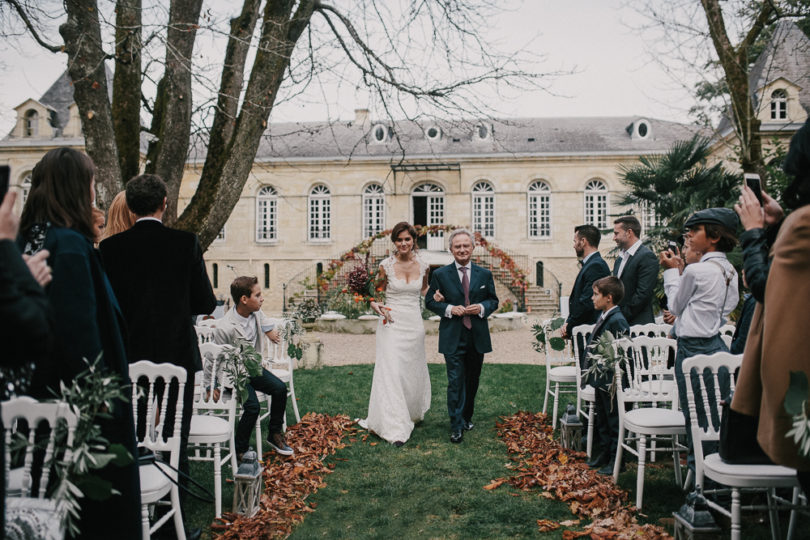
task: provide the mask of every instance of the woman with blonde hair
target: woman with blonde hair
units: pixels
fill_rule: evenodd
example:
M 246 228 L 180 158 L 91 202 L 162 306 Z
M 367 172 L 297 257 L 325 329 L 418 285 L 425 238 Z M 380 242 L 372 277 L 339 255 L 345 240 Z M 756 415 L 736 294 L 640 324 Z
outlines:
M 126 204 L 126 191 L 121 191 L 116 195 L 111 204 L 108 211 L 106 225 L 103 232 L 102 240 L 131 228 L 135 222 L 135 216 Z

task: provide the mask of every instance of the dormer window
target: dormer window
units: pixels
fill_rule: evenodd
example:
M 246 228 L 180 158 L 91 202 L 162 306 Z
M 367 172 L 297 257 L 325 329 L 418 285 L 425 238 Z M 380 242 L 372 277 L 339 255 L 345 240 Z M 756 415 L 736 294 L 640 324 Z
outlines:
M 787 92 L 783 89 L 777 89 L 772 92 L 771 97 L 771 102 L 770 104 L 771 112 L 770 116 L 771 120 L 787 120 Z
M 483 123 L 475 126 L 473 136 L 474 140 L 482 141 L 489 140 L 492 134 L 492 130 L 491 126 Z
M 36 110 L 31 109 L 25 112 L 24 119 L 23 133 L 25 137 L 32 137 L 38 135 L 38 114 Z
M 630 135 L 632 139 L 636 140 L 645 139 L 650 136 L 652 131 L 651 126 L 649 121 L 645 119 L 640 119 L 627 126 L 626 130 Z
M 432 141 L 436 141 L 440 140 L 442 136 L 442 132 L 440 128 L 435 125 L 430 125 L 425 131 L 425 135 L 428 140 Z
M 376 124 L 372 127 L 371 134 L 372 134 L 373 142 L 380 143 L 386 142 L 389 139 L 390 133 L 388 126 L 381 124 Z

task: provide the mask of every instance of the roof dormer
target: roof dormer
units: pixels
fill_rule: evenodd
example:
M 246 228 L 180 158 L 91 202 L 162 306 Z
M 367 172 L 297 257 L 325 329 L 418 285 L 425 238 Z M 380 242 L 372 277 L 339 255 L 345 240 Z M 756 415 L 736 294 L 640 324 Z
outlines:
M 801 87 L 783 77 L 779 77 L 756 91 L 757 105 L 757 117 L 763 123 L 801 123 L 807 119 L 807 113 L 798 100 Z
M 632 140 L 643 140 L 652 138 L 652 129 L 650 121 L 644 118 L 638 118 L 625 128 Z
M 28 99 L 16 107 L 17 117 L 17 122 L 12 133 L 12 137 L 19 138 L 51 138 L 53 135 L 53 129 L 51 125 L 51 117 L 53 109 L 44 105 L 38 101 L 33 99 Z

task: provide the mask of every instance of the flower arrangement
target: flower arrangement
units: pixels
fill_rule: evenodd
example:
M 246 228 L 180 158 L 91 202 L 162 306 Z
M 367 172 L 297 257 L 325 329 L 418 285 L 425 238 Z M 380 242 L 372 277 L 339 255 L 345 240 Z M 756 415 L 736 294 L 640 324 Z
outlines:
M 304 322 L 313 322 L 322 314 L 322 310 L 316 299 L 309 297 L 302 299 L 302 301 L 296 305 L 295 310 L 293 314 L 293 318 L 302 320 Z
M 237 339 L 233 347 L 223 353 L 225 358 L 223 365 L 223 370 L 229 377 L 234 386 L 235 392 L 239 403 L 242 404 L 247 400 L 248 396 L 247 384 L 251 378 L 262 374 L 262 358 L 260 354 L 247 340 L 241 339 Z
M 628 350 L 624 347 L 614 347 L 614 341 L 619 338 L 607 330 L 589 347 L 588 354 L 591 363 L 583 376 L 592 376 L 605 379 L 610 378 L 611 382 L 608 389 L 612 400 L 617 390 L 617 383 L 615 375 L 614 377 L 616 364 L 624 359 L 628 358 Z
M 512 257 L 502 250 L 492 245 L 477 231 L 475 234 L 475 243 L 481 246 L 491 255 L 500 260 L 500 267 L 508 271 L 511 277 L 511 285 L 525 291 L 528 287 L 528 283 L 526 274 L 516 263 Z
M 301 323 L 300 319 L 294 317 L 292 318 L 285 318 L 281 326 L 280 337 L 287 345 L 287 352 L 288 356 L 296 360 L 301 360 L 304 350 L 308 345 L 302 340 L 306 332 Z
M 534 324 L 532 330 L 535 340 L 532 344 L 533 348 L 538 352 L 545 353 L 549 345 L 553 351 L 562 351 L 565 347 L 565 340 L 560 337 L 547 336 L 546 331 L 543 325 Z M 564 323 L 566 319 L 558 317 L 551 320 L 549 324 L 549 331 L 552 332 L 559 329 Z
M 784 405 L 786 412 L 792 416 L 792 429 L 786 433 L 786 438 L 793 438 L 794 444 L 798 445 L 799 453 L 806 457 L 810 457 L 810 418 L 808 418 L 808 380 L 806 374 L 802 371 L 791 371 L 789 386 L 784 401 Z
M 506 299 L 500 308 L 499 307 L 498 313 L 507 313 L 513 311 L 514 311 L 514 304 L 512 300 L 511 299 L 507 299 L 507 301 Z

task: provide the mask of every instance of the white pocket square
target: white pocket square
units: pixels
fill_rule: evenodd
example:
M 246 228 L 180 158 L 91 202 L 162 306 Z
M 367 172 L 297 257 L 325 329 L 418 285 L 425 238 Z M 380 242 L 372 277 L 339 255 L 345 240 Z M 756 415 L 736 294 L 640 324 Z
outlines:
M 483 289 L 487 286 L 484 285 L 483 284 L 480 288 L 481 289 Z

